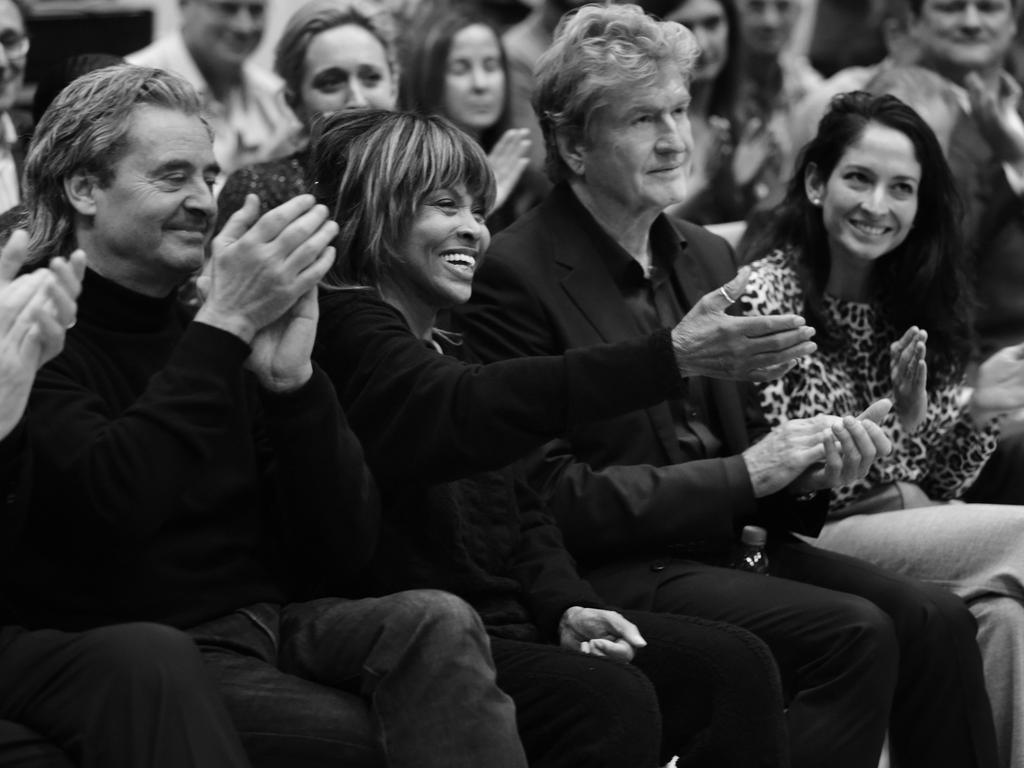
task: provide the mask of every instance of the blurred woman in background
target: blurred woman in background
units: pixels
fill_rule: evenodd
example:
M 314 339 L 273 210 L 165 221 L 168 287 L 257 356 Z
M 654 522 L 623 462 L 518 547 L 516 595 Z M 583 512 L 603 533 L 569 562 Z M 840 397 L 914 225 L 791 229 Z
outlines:
M 399 107 L 422 114 L 443 116 L 474 138 L 488 154 L 488 161 L 495 176 L 497 191 L 493 209 L 488 212 L 488 225 L 492 232 L 505 227 L 540 200 L 548 185 L 533 171 L 528 169 L 529 133 L 526 128 L 512 126 L 507 58 L 499 35 L 490 23 L 467 7 L 460 5 L 438 14 L 420 15 L 409 27 L 409 33 L 402 47 L 402 78 L 399 89 Z
M 262 213 L 307 190 L 304 182 L 309 127 L 315 116 L 339 111 L 368 108 L 393 109 L 397 100 L 398 80 L 393 19 L 381 5 L 371 0 L 311 0 L 296 11 L 287 22 L 275 51 L 275 71 L 285 81 L 285 99 L 305 127 L 289 153 L 287 147 L 281 153 L 286 157 L 240 169 L 229 177 L 218 197 L 218 226 L 243 205 L 247 193 L 258 194 Z

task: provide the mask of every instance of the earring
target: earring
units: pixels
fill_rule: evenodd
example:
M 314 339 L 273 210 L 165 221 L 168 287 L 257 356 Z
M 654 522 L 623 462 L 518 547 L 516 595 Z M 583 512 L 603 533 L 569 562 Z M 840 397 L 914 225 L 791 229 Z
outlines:
M 810 198 L 810 201 L 812 205 L 817 206 L 821 205 L 821 201 L 820 197 L 815 196 Z

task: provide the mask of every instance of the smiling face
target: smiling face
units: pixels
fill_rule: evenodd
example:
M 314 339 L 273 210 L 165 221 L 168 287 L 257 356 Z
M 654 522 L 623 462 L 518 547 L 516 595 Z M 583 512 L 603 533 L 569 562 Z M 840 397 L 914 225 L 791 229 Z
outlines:
M 199 117 L 160 107 L 140 106 L 133 111 L 126 148 L 111 170 L 113 176 L 104 183 L 87 177 L 72 203 L 86 219 L 77 232 L 79 244 L 87 250 L 90 264 L 101 274 L 139 292 L 158 296 L 165 295 L 203 265 L 206 245 L 214 226 L 216 211 L 212 189 L 217 173 L 209 131 Z
M 964 75 L 971 70 L 992 71 L 1000 68 L 1016 34 L 1016 18 L 1010 0 L 923 0 L 919 13 L 911 22 L 911 36 L 918 46 L 924 63 L 959 83 Z
M 396 86 L 387 58 L 387 53 L 381 41 L 362 25 L 345 24 L 322 31 L 312 38 L 306 52 L 299 98 L 295 106 L 296 111 L 306 123 L 315 115 L 362 108 L 394 109 Z
M 868 123 L 860 137 L 848 147 L 827 179 L 823 181 L 813 165 L 808 168 L 805 181 L 807 195 L 812 204 L 820 206 L 828 239 L 833 274 L 848 270 L 860 271 L 901 244 L 907 238 L 917 213 L 921 168 L 911 139 L 900 131 L 875 123 Z
M 502 64 L 500 44 L 493 31 L 487 25 L 473 24 L 458 31 L 453 38 L 446 64 L 443 105 L 444 114 L 458 126 L 472 135 L 478 135 L 499 121 L 505 101 L 506 82 Z
M 463 185 L 430 192 L 419 206 L 413 223 L 394 265 L 394 289 L 407 301 L 414 301 L 423 309 L 434 312 L 464 303 L 471 297 L 473 275 L 490 243 L 490 235 L 485 223 L 482 203 L 471 198 Z
M 778 56 L 788 43 L 801 10 L 801 0 L 738 0 L 737 8 L 743 42 L 752 53 L 764 56 Z
M 680 72 L 665 70 L 653 85 L 641 88 L 623 88 L 608 97 L 608 105 L 598 110 L 591 123 L 586 137 L 563 154 L 567 164 L 589 195 L 603 208 L 621 211 L 629 215 L 654 215 L 686 197 L 693 139 L 687 110 L 691 97 Z
M 719 0 L 686 0 L 674 11 L 668 15 L 667 20 L 681 23 L 693 32 L 701 51 L 692 79 L 694 83 L 712 81 L 720 74 L 728 59 L 729 53 L 729 26 L 724 7 Z

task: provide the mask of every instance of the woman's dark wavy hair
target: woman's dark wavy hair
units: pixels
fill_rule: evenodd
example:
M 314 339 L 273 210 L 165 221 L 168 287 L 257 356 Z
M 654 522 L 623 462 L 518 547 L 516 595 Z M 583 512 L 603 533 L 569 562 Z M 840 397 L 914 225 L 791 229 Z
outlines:
M 500 34 L 488 20 L 466 5 L 457 5 L 439 15 L 429 18 L 421 14 L 415 16 L 412 31 L 400 50 L 401 77 L 399 82 L 398 105 L 400 109 L 427 114 L 443 115 L 447 62 L 456 34 L 469 26 L 481 25 L 491 30 L 498 43 L 501 67 L 505 81 L 505 95 L 500 114 L 495 124 L 482 133 L 480 143 L 488 152 L 511 125 L 509 65 Z
M 401 249 L 425 197 L 436 190 L 464 185 L 469 196 L 484 210 L 492 208 L 496 186 L 485 154 L 475 141 L 443 117 L 379 110 L 342 111 L 315 119 L 312 127 L 309 187 L 341 228 L 335 240 L 336 258 L 322 285 L 326 288 L 379 287 L 401 255 Z
M 874 274 L 877 307 L 900 335 L 913 324 L 928 331 L 929 389 L 962 373 L 971 350 L 971 317 L 973 298 L 963 267 L 964 251 L 961 227 L 963 207 L 950 170 L 934 133 L 916 112 L 894 96 L 852 92 L 835 96 L 814 137 L 802 150 L 785 197 L 766 226 L 743 252 L 757 258 L 778 247 L 793 250 L 805 298 L 805 318 L 817 330 L 816 342 L 824 348 L 840 344 L 827 325 L 822 297 L 830 272 L 829 245 L 821 208 L 810 203 L 804 183 L 812 166 L 823 183 L 830 177 L 846 150 L 862 136 L 868 124 L 878 124 L 898 131 L 911 139 L 922 173 L 918 190 L 918 207 L 912 228 L 904 242 L 878 260 Z

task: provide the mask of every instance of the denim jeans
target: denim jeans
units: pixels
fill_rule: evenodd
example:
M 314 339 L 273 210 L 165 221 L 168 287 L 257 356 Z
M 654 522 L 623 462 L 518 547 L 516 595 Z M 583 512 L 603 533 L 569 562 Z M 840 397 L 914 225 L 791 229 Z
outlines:
M 258 603 L 189 630 L 218 682 L 255 767 L 284 765 L 412 768 L 526 767 L 526 760 L 516 732 L 514 704 L 497 688 L 488 639 L 476 613 L 462 600 L 437 590 L 414 590 L 372 599 L 348 600 L 331 598 L 284 606 Z
M 0 629 L 0 766 L 64 768 L 74 765 L 90 768 L 243 768 L 249 764 L 239 737 L 195 648 L 186 635 L 172 628 L 153 624 L 137 623 L 103 627 L 76 634 L 51 630 L 28 631 L 11 627 Z

